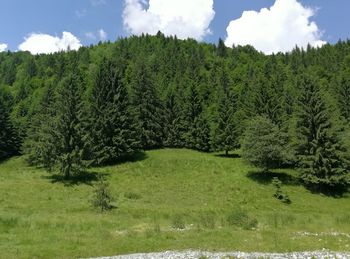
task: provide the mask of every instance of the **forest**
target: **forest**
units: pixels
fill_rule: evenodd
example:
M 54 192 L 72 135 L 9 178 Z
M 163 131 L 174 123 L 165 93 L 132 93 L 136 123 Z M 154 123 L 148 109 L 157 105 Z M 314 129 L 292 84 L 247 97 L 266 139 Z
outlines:
M 299 173 L 300 183 L 315 191 L 345 193 L 350 185 L 350 41 L 340 41 L 334 45 L 327 44 L 320 48 L 295 49 L 291 52 L 265 55 L 248 46 L 234 46 L 228 49 L 220 39 L 218 44 L 199 43 L 194 40 L 180 40 L 159 33 L 155 36 L 144 35 L 118 39 L 115 43 L 101 42 L 95 46 L 83 47 L 78 50 L 45 55 L 32 55 L 28 52 L 0 52 L 0 159 L 4 160 L 16 155 L 24 155 L 30 165 L 43 167 L 49 172 L 60 173 L 66 180 L 85 172 L 86 168 L 110 165 L 125 161 L 143 151 L 167 148 L 184 148 L 205 152 L 220 152 L 229 157 L 232 151 L 240 150 L 243 158 L 266 173 L 275 168 L 296 168 Z

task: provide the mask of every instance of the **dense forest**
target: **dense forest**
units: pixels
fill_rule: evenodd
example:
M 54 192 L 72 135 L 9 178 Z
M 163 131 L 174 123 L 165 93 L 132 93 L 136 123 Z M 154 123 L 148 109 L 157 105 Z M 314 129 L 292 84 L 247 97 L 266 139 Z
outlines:
M 240 149 L 243 157 L 266 172 L 272 168 L 285 166 L 298 168 L 302 182 L 311 188 L 324 189 L 346 190 L 350 183 L 350 139 L 350 41 L 343 41 L 317 49 L 309 47 L 305 50 L 297 47 L 291 52 L 266 56 L 250 46 L 227 48 L 221 39 L 217 44 L 198 43 L 194 40 L 181 40 L 159 34 L 155 36 L 143 36 L 120 39 L 113 43 L 107 42 L 73 51 L 34 56 L 27 52 L 0 52 L 0 160 L 23 153 L 30 164 L 44 167 L 49 171 L 59 172 L 68 178 L 88 167 L 105 165 L 122 161 L 139 152 L 166 147 L 175 148 L 187 148 L 205 152 L 218 151 L 228 155 L 232 150 Z

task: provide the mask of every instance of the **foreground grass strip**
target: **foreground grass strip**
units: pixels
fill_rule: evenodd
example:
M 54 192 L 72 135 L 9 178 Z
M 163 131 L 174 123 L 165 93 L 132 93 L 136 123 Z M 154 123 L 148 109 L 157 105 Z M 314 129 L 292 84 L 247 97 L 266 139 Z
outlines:
M 116 208 L 106 213 L 98 213 L 91 205 L 96 180 L 90 178 L 85 181 L 68 184 L 57 180 L 43 170 L 27 166 L 22 157 L 14 158 L 0 164 L 0 258 L 83 258 L 175 250 L 185 251 L 189 249 L 204 251 L 286 252 L 331 250 L 335 251 L 350 252 L 350 199 L 348 194 L 341 198 L 332 197 L 311 193 L 303 187 L 295 183 L 296 172 L 288 169 L 275 170 L 271 176 L 262 174 L 256 169 L 246 164 L 238 155 L 228 158 L 212 154 L 206 154 L 188 150 L 164 150 L 148 151 L 143 159 L 139 159 L 133 162 L 108 167 L 91 169 L 92 174 L 103 173 L 110 184 L 110 191 L 116 199 Z M 274 198 L 275 188 L 272 184 L 272 179 L 277 176 L 282 182 L 283 188 L 292 200 L 292 204 L 285 204 Z

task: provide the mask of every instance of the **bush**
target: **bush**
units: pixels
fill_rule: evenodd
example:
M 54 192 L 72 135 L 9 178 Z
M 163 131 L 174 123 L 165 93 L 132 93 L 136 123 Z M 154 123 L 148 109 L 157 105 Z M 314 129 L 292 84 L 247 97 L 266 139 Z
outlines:
M 252 164 L 256 166 L 260 167 L 265 171 L 280 166 L 283 162 L 285 156 L 286 150 L 286 137 L 282 133 L 278 127 L 269 119 L 264 117 L 258 116 L 251 120 L 244 134 L 244 137 L 242 143 L 242 154 L 245 159 Z
M 112 195 L 111 195 L 108 182 L 106 181 L 102 175 L 98 175 L 98 182 L 95 187 L 94 194 L 92 202 L 92 205 L 101 212 L 104 212 L 112 209 L 113 207 L 112 203 L 113 199 Z
M 276 198 L 287 204 L 289 204 L 292 202 L 287 194 L 283 192 L 282 187 L 281 188 L 282 182 L 276 177 L 274 177 L 272 183 L 274 187 L 275 185 L 276 190 L 274 196 Z
M 172 227 L 176 229 L 185 229 L 186 227 L 184 219 L 182 215 L 178 214 L 176 215 L 174 215 L 172 219 Z
M 244 210 L 240 209 L 235 209 L 237 210 L 233 210 L 229 215 L 228 214 L 227 221 L 230 226 L 235 226 L 240 227 L 244 229 L 249 230 L 253 229 L 257 227 L 258 223 L 257 219 L 250 217 Z

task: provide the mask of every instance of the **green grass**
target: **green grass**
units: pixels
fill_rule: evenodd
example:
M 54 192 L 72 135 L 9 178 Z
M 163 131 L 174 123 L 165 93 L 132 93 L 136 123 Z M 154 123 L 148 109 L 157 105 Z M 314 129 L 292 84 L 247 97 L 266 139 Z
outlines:
M 100 214 L 93 210 L 90 204 L 94 182 L 75 184 L 68 186 L 61 182 L 54 182 L 49 174 L 42 170 L 27 166 L 22 157 L 15 158 L 0 164 L 0 258 L 71 258 L 104 256 L 138 252 L 151 252 L 169 250 L 199 249 L 214 251 L 243 251 L 280 252 L 314 250 L 325 248 L 336 251 L 350 251 L 350 238 L 343 235 L 334 235 L 334 233 L 350 234 L 350 197 L 336 198 L 311 193 L 293 180 L 296 172 L 292 170 L 278 170 L 273 174 L 279 176 L 284 183 L 282 187 L 292 200 L 292 204 L 287 205 L 273 197 L 275 190 L 270 180 L 239 158 L 227 158 L 185 150 L 158 150 L 147 152 L 145 159 L 115 166 L 94 169 L 90 171 L 106 174 L 110 184 L 112 192 L 117 199 L 117 208 L 108 213 Z

